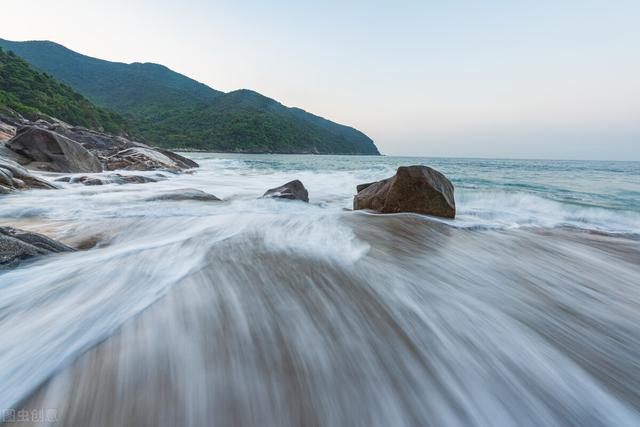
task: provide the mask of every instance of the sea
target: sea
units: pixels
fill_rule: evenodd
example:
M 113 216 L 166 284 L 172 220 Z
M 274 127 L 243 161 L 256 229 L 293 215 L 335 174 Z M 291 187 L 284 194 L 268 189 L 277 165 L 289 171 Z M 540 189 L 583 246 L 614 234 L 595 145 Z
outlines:
M 202 167 L 180 174 L 159 171 L 126 173 L 160 179 L 154 183 L 92 186 L 57 182 L 61 189 L 17 192 L 0 198 L 0 224 L 42 233 L 84 251 L 44 257 L 0 273 L 0 411 L 10 415 L 31 413 L 20 425 L 111 426 L 640 426 L 640 162 L 519 160 L 403 157 L 185 153 Z M 351 209 L 357 185 L 392 176 L 399 165 L 429 165 L 446 175 L 455 186 L 457 219 L 449 220 L 408 213 L 383 215 Z M 261 198 L 266 190 L 296 179 L 301 180 L 309 191 L 309 203 Z M 223 199 L 218 202 L 157 200 L 159 194 L 198 189 Z M 52 415 L 46 422 L 33 414 Z M 42 174 L 52 181 L 63 175 Z

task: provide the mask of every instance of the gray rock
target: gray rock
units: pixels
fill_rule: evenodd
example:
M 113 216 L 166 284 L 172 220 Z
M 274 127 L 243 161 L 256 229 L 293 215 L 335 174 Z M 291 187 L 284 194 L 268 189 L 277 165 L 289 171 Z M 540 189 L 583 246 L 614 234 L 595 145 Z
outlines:
M 188 168 L 197 167 L 197 164 L 188 159 L 166 150 L 155 149 L 150 147 L 140 146 L 135 146 L 115 153 L 105 159 L 105 168 L 109 170 L 137 170 L 141 171 L 152 170 L 167 170 L 176 172 Z
M 267 190 L 262 197 L 273 198 L 293 200 L 298 200 L 303 201 L 308 203 L 309 199 L 308 196 L 308 192 L 300 180 L 295 180 L 287 183 L 279 187 Z
M 441 173 L 429 167 L 418 165 L 417 166 L 399 167 L 395 176 L 378 182 L 358 186 L 358 193 L 354 198 L 354 210 L 363 209 L 368 209 L 384 213 L 411 212 L 448 218 L 454 218 L 456 213 L 454 194 L 454 188 L 450 181 Z
M 64 182 L 72 184 L 81 184 L 89 186 L 97 185 L 116 184 L 120 185 L 127 184 L 139 184 L 157 182 L 163 178 L 157 178 L 159 179 L 137 175 L 125 175 L 112 173 L 112 174 L 93 176 L 66 176 L 58 178 L 54 181 L 60 182 Z
M 11 160 L 21 165 L 28 164 L 31 160 L 25 157 L 20 155 L 9 148 L 8 148 L 4 142 L 0 142 L 0 158 Z
M 80 144 L 60 134 L 35 126 L 25 126 L 19 130 L 18 134 L 6 144 L 8 148 L 26 158 L 31 162 L 26 167 L 41 170 L 55 172 L 102 172 L 102 167 L 98 158 L 87 150 Z
M 176 165 L 180 169 L 186 169 L 197 168 L 199 167 L 198 163 L 192 160 L 178 154 L 169 150 L 164 149 L 160 148 L 154 148 L 158 151 L 171 159 Z
M 34 175 L 26 169 L 13 161 L 0 156 L 0 194 L 5 194 L 15 190 L 34 189 L 55 189 L 56 187 L 45 180 Z
M 0 121 L 0 141 L 4 141 L 9 140 L 15 136 L 16 132 L 16 127 L 2 121 Z
M 171 190 L 147 199 L 147 201 L 159 201 L 163 200 L 170 201 L 185 201 L 189 200 L 200 201 L 220 201 L 222 200 L 213 195 L 196 189 L 184 188 L 186 189 Z
M 123 169 L 132 170 L 145 170 L 166 169 L 175 171 L 199 167 L 197 163 L 189 159 L 165 149 L 150 146 L 140 142 L 129 140 L 127 136 L 107 134 L 77 126 L 73 127 L 57 125 L 52 129 L 70 139 L 80 143 L 87 149 L 101 158 L 105 170 Z
M 127 183 L 138 184 L 157 182 L 161 180 L 166 178 L 161 176 L 157 179 L 139 175 L 124 175 L 116 174 L 122 181 L 123 184 Z
M 77 126 L 73 126 L 54 118 L 32 122 L 20 117 L 16 119 L 12 119 L 2 116 L 0 120 L 1 135 L 10 136 L 15 132 L 15 128 L 20 127 L 19 134 L 35 127 L 43 132 L 49 132 L 78 144 L 98 159 L 102 170 L 126 169 L 131 170 L 149 170 L 164 169 L 175 172 L 199 167 L 197 163 L 187 158 L 173 152 L 128 139 L 128 135 L 114 135 L 96 131 Z M 61 171 L 59 167 L 55 168 L 50 165 L 48 161 L 34 161 L 33 157 L 17 154 L 25 150 L 20 146 L 10 150 L 0 144 L 0 155 L 18 162 L 30 168 L 51 171 Z M 100 170 L 94 169 L 90 170 L 73 168 L 70 172 L 95 172 Z M 61 150 L 54 146 L 53 151 L 57 155 Z
M 72 252 L 74 249 L 40 234 L 28 232 L 10 227 L 0 227 L 0 269 L 8 269 L 16 267 L 22 262 L 29 259 L 55 253 Z

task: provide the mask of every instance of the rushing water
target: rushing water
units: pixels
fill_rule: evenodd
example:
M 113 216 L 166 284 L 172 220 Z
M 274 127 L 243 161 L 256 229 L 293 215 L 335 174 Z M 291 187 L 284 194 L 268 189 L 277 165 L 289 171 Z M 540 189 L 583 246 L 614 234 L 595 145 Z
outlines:
M 41 232 L 72 245 L 96 246 L 89 250 L 44 258 L 0 275 L 0 409 L 52 410 L 59 426 L 352 425 L 501 426 L 640 426 L 640 164 L 631 162 L 570 162 L 376 157 L 191 154 L 203 166 L 191 174 L 171 175 L 157 183 L 89 187 L 64 183 L 62 190 L 22 192 L 0 199 L 0 223 Z M 391 176 L 398 165 L 425 163 L 449 175 L 456 187 L 458 217 L 454 222 L 409 214 L 383 216 L 349 211 L 356 184 Z M 298 177 L 310 192 L 310 204 L 258 199 L 265 190 Z M 147 201 L 162 191 L 197 188 L 219 196 L 224 202 Z

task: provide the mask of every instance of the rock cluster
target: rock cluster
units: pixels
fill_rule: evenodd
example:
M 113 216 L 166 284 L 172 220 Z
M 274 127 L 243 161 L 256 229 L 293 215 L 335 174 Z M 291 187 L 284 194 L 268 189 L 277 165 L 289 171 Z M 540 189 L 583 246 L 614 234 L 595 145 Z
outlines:
M 58 120 L 30 122 L 20 118 L 7 120 L 0 117 L 0 194 L 30 188 L 53 189 L 57 186 L 31 173 L 28 169 L 78 174 L 55 179 L 60 182 L 88 185 L 121 184 L 155 182 L 167 177 L 158 171 L 155 177 L 117 173 L 106 174 L 101 172 L 118 170 L 141 171 L 158 170 L 178 172 L 199 166 L 194 162 L 170 151 L 152 147 L 129 139 L 69 125 Z M 358 185 L 353 204 L 354 210 L 366 209 L 384 213 L 411 212 L 448 218 L 454 218 L 456 214 L 453 185 L 443 174 L 429 167 L 417 165 L 398 168 L 395 175 L 385 180 Z M 23 260 L 46 254 L 70 251 L 74 249 L 38 234 L 30 233 L 7 227 L 0 227 L 0 268 L 12 268 Z M 153 195 L 147 201 L 221 201 L 216 196 L 196 189 L 184 188 Z M 293 180 L 281 186 L 267 190 L 262 197 L 309 202 L 308 191 L 300 180 Z
M 0 141 L 6 141 L 0 154 L 7 158 L 7 150 L 13 152 L 16 161 L 32 169 L 59 172 L 99 172 L 106 170 L 126 169 L 131 170 L 152 170 L 161 169 L 177 171 L 198 167 L 197 163 L 173 152 L 131 140 L 124 136 L 113 135 L 71 125 L 55 119 L 32 122 L 22 118 L 18 119 L 0 118 Z
M 197 163 L 175 153 L 131 140 L 124 136 L 113 135 L 71 125 L 56 119 L 30 121 L 20 117 L 14 118 L 0 117 L 0 193 L 29 188 L 57 188 L 28 172 L 27 169 L 41 171 L 63 173 L 96 173 L 105 171 L 124 170 L 140 171 L 161 170 L 176 172 L 198 167 Z M 135 183 L 154 182 L 154 178 L 114 174 L 109 177 L 87 177 L 69 178 L 67 182 L 71 181 L 91 185 L 100 185 L 106 183 Z

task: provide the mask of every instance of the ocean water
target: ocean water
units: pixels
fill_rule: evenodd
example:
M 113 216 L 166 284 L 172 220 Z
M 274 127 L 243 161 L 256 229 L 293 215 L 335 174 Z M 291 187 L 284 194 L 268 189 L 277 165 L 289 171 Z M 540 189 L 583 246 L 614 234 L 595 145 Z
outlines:
M 202 167 L 186 174 L 137 172 L 164 178 L 157 183 L 95 186 L 64 184 L 56 191 L 34 190 L 6 196 L 0 200 L 0 223 L 44 233 L 72 245 L 93 246 L 90 250 L 47 257 L 0 274 L 0 409 L 52 409 L 60 426 L 335 425 L 522 426 L 640 426 L 640 196 L 640 162 L 603 162 L 189 153 Z M 412 214 L 380 215 L 350 210 L 356 185 L 391 176 L 399 165 L 426 164 L 443 172 L 455 183 L 458 218 L 445 220 Z M 299 178 L 309 190 L 310 203 L 260 199 L 265 190 Z M 223 202 L 149 201 L 162 192 L 193 187 L 217 195 Z

